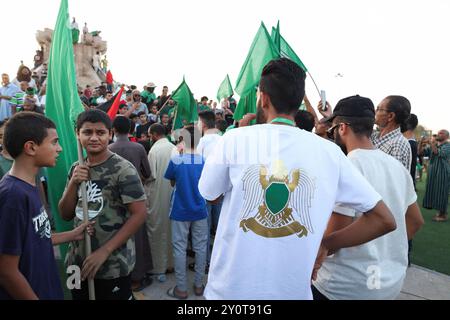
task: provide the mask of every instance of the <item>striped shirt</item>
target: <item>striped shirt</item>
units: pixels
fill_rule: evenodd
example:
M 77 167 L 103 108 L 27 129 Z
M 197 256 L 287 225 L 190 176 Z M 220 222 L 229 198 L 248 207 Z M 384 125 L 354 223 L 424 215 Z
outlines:
M 371 139 L 374 146 L 387 154 L 392 156 L 401 162 L 408 171 L 410 171 L 412 157 L 411 153 L 411 149 L 410 145 L 408 141 L 402 134 L 399 127 L 398 128 L 381 137 L 379 132 L 373 132 Z

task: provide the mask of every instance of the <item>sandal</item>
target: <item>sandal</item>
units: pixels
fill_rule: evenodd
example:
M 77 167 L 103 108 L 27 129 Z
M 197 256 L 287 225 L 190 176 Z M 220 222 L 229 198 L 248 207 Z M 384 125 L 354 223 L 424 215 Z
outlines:
M 169 288 L 167 292 L 167 294 L 169 297 L 181 300 L 185 300 L 189 297 L 188 296 L 186 292 L 186 296 L 179 295 L 176 290 L 176 285 L 175 287 Z
M 434 217 L 433 218 L 432 220 L 436 222 L 446 222 L 448 219 L 446 215 L 438 215 Z
M 205 288 L 205 286 L 203 285 L 200 287 L 196 287 L 194 284 L 193 290 L 194 288 L 194 293 L 195 295 L 200 297 L 203 296 Z

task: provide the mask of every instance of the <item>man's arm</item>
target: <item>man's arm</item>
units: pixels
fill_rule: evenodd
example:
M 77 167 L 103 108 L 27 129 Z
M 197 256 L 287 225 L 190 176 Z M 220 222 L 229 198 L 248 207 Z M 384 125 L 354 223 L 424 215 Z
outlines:
M 306 106 L 307 111 L 313 115 L 316 124 L 320 123 L 319 122 L 319 120 L 317 114 L 311 104 L 308 98 L 305 93 L 304 102 Z
M 115 235 L 115 236 L 84 260 L 82 274 L 83 281 L 87 278 L 94 279 L 95 275 L 99 269 L 111 254 L 125 243 L 133 236 L 144 223 L 146 219 L 147 213 L 146 205 L 144 200 L 140 201 L 127 204 L 128 211 L 130 212 L 130 217 Z
M 74 170 L 67 187 L 59 203 L 58 208 L 61 215 L 64 220 L 68 221 L 72 220 L 75 216 L 75 211 L 78 200 L 78 188 L 82 181 L 89 181 L 89 167 L 85 165 L 83 166 L 78 165 Z
M 95 225 L 95 220 L 90 222 L 84 223 L 79 226 L 71 231 L 58 233 L 53 233 L 51 237 L 52 243 L 53 246 L 73 241 L 79 241 L 84 240 L 84 232 L 86 228 L 88 233 L 90 236 L 94 236 L 95 230 L 93 227 L 94 223 Z
M 141 174 L 144 179 L 145 180 L 151 177 L 151 170 L 148 158 L 145 151 L 144 147 L 142 147 L 141 152 L 141 157 L 140 161 L 141 163 L 140 170 Z
M 19 270 L 19 266 L 20 256 L 4 255 L 0 254 L 0 285 L 13 299 L 18 300 L 38 300 L 37 296 L 26 279 L 23 275 Z
M 324 238 L 329 235 L 336 231 L 343 229 L 350 225 L 353 221 L 353 217 L 345 216 L 335 212 L 333 212 L 328 223 L 327 228 L 324 234 Z M 337 251 L 330 251 L 325 247 L 322 244 L 319 249 L 313 269 L 311 279 L 316 281 L 318 272 L 327 256 L 334 254 Z
M 396 228 L 396 223 L 394 218 L 388 207 L 381 200 L 372 210 L 364 214 L 351 224 L 343 229 L 331 233 L 322 240 L 322 245 L 330 251 L 335 251 L 339 249 L 361 245 L 395 230 Z
M 424 224 L 424 220 L 420 211 L 420 209 L 416 202 L 413 203 L 413 204 L 408 207 L 406 214 L 406 226 L 407 230 L 408 240 L 412 240 L 414 236 Z
M 12 97 L 10 96 L 0 96 L 0 99 L 9 100 L 7 101 L 12 100 Z

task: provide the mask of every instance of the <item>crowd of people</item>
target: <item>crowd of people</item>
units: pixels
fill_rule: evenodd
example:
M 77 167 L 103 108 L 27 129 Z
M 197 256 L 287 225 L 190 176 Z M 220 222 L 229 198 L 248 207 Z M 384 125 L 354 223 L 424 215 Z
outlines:
M 236 103 L 232 96 L 219 103 L 202 96 L 197 105 L 199 121 L 174 131 L 176 104 L 165 85 L 159 97 L 155 93 L 157 86 L 150 82 L 142 90 L 130 85 L 124 90 L 117 116 L 112 121 L 105 112 L 118 93 L 106 84 L 78 89 L 85 111 L 78 116 L 75 133 L 86 151 L 86 164 L 75 163 L 68 173 L 66 188 L 58 206 L 58 214 L 66 221 L 74 221 L 74 230 L 66 233 L 52 233 L 46 191 L 45 167 L 54 167 L 61 151 L 54 122 L 45 117 L 45 91 L 36 91 L 46 79 L 32 82 L 30 69 L 22 68 L 12 84 L 6 74 L 2 75 L 0 122 L 0 164 L 2 179 L 0 183 L 0 299 L 63 299 L 62 288 L 51 245 L 70 242 L 65 265 L 81 268 L 82 286 L 71 290 L 73 300 L 89 299 L 87 279 L 95 279 L 96 298 L 103 300 L 133 300 L 133 293 L 150 286 L 154 280 L 165 282 L 167 273 L 175 273 L 176 285 L 167 289 L 167 296 L 187 300 L 191 287 L 194 294 L 211 300 L 222 299 L 395 299 L 400 292 L 406 273 L 413 238 L 424 222 L 418 205 L 415 184 L 425 158 L 429 158 L 426 190 L 423 207 L 439 211 L 433 221 L 446 222 L 450 181 L 450 153 L 449 132 L 445 130 L 416 142 L 414 133 L 418 123 L 407 98 L 391 95 L 382 100 L 376 109 L 369 98 L 354 96 L 343 99 L 333 108 L 319 104 L 316 112 L 305 93 L 305 72 L 291 60 L 281 58 L 270 62 L 263 70 L 257 95 L 257 114 L 246 114 L 241 121 L 233 121 Z M 84 222 L 80 185 L 86 181 L 88 193 L 89 223 Z M 92 239 L 92 254 L 87 256 L 84 250 L 83 232 L 87 229 Z M 195 272 L 194 283 L 188 286 L 187 267 Z M 193 255 L 195 263 L 187 264 L 187 255 Z M 298 110 L 303 101 L 307 111 Z

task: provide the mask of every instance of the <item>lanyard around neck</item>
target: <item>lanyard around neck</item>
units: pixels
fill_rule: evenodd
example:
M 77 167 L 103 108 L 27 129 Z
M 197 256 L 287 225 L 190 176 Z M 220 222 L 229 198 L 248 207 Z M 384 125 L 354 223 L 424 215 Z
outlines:
M 295 127 L 296 125 L 294 121 L 284 118 L 278 117 L 280 118 L 277 118 L 273 119 L 270 123 L 272 124 L 277 123 L 281 123 L 286 124 L 290 126 L 294 126 Z

